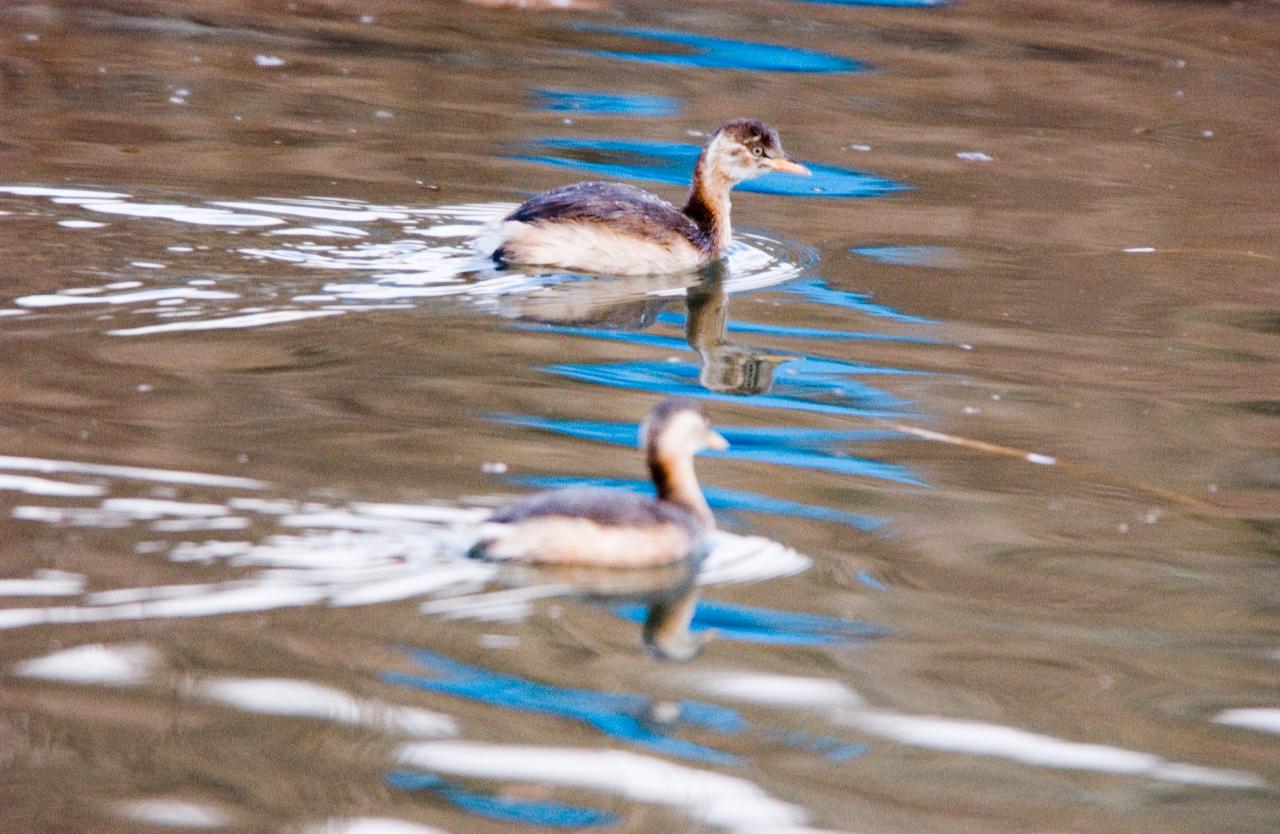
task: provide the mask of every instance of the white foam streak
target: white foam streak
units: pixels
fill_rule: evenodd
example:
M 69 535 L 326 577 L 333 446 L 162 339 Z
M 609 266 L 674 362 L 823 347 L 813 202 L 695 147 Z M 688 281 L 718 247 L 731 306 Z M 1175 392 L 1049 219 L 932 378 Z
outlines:
M 477 524 L 490 514 L 490 510 L 462 508 L 444 505 L 418 504 L 389 504 L 358 502 L 353 502 L 350 506 L 353 511 L 368 516 L 405 519 L 428 523 Z
M 400 574 L 379 582 L 364 582 L 349 589 L 333 593 L 330 601 L 333 606 L 354 606 L 375 604 L 401 600 L 436 592 L 452 587 L 471 585 L 491 580 L 497 570 L 494 566 L 482 563 L 471 563 L 445 568 L 437 568 L 428 573 Z
M 351 208 L 342 208 L 281 202 L 256 202 L 214 201 L 209 204 L 230 209 L 345 222 L 369 222 L 379 220 L 402 220 L 411 217 L 406 211 L 381 207 L 357 205 Z
M 0 469 L 40 472 L 44 474 L 63 473 L 90 475 L 155 482 L 225 488 L 258 490 L 268 486 L 265 482 L 242 477 L 213 475 L 175 470 L 165 470 L 137 467 L 93 464 L 69 461 L 6 456 L 0 455 Z
M 21 492 L 26 494 L 59 497 L 88 497 L 101 495 L 105 491 L 100 487 L 92 485 L 74 484 L 34 477 L 0 474 L 0 491 L 8 491 Z
M 82 601 L 90 605 L 112 605 L 175 597 L 185 597 L 215 591 L 217 586 L 210 583 L 117 589 L 86 594 Z
M 139 822 L 160 826 L 194 828 L 215 828 L 224 827 L 234 820 L 227 812 L 217 807 L 178 800 L 156 799 L 123 802 L 116 805 L 116 810 L 119 815 Z
M 146 520 L 156 519 L 165 516 L 194 517 L 203 518 L 229 515 L 228 508 L 220 504 L 200 504 L 158 499 L 126 498 L 109 498 L 101 502 L 101 508 L 106 511 L 119 513 L 135 519 Z
M 803 809 L 770 797 L 755 784 L 740 778 L 684 766 L 627 751 L 483 744 L 464 742 L 425 742 L 402 745 L 398 758 L 406 765 L 467 777 L 510 780 L 555 785 L 605 792 L 632 801 L 676 808 L 698 822 L 722 828 L 755 831 L 770 825 L 798 825 L 806 821 L 807 814 Z
M 1214 722 L 1273 733 L 1280 733 L 1280 708 L 1260 708 L 1240 708 L 1224 710 L 1213 718 Z
M 838 714 L 838 721 L 868 733 L 908 745 L 937 750 L 1008 759 L 1033 766 L 1115 773 L 1175 782 L 1233 788 L 1261 787 L 1264 783 L 1257 775 L 1248 772 L 1204 767 L 1167 761 L 1153 754 L 1098 744 L 1074 742 L 1001 725 L 931 716 L 915 716 L 873 711 L 849 710 Z
M 456 735 L 458 726 L 450 716 L 421 709 L 389 704 L 377 700 L 357 698 L 338 689 L 302 680 L 278 679 L 244 679 L 222 678 L 205 681 L 197 685 L 196 692 L 202 697 L 246 711 L 270 715 L 313 718 L 339 723 L 365 726 L 391 733 L 420 737 L 437 738 Z
M 420 229 L 406 230 L 410 234 L 420 235 L 425 237 L 442 238 L 470 237 L 483 230 L 485 226 L 474 224 L 443 224 L 441 225 Z
M 562 596 L 572 592 L 573 588 L 567 585 L 544 585 L 431 600 L 420 605 L 420 613 L 441 616 L 451 619 L 466 619 L 489 622 L 514 622 L 528 617 L 533 611 L 532 603 L 540 599 Z
M 0 610 L 0 629 L 17 628 L 36 625 L 201 617 L 256 612 L 314 604 L 324 600 L 327 592 L 322 587 L 259 582 L 221 586 L 217 590 L 124 604 L 104 606 L 73 606 Z
M 720 671 L 698 675 L 693 679 L 703 691 L 718 696 L 746 702 L 777 706 L 791 706 L 801 708 L 822 708 L 862 705 L 861 697 L 839 682 L 823 678 L 790 676 L 748 672 L 734 672 Z
M 23 661 L 14 665 L 13 673 L 19 677 L 67 683 L 118 686 L 140 685 L 149 678 L 159 661 L 158 653 L 144 644 L 113 645 L 88 644 Z
M 108 335 L 123 336 L 134 336 L 173 332 L 247 328 L 343 314 L 341 310 L 283 310 L 249 314 L 224 318 L 177 322 L 108 331 Z
M 281 218 L 260 215 L 242 214 L 220 209 L 187 206 L 178 204 L 154 204 L 136 203 L 111 200 L 92 199 L 79 203 L 82 207 L 90 211 L 143 218 L 166 219 L 195 225 L 257 227 L 278 225 L 284 222 Z
M 15 299 L 14 303 L 22 307 L 43 308 L 62 306 L 94 304 L 116 305 L 175 299 L 186 300 L 190 299 L 221 300 L 239 298 L 234 293 L 185 287 L 166 288 L 108 295 L 96 294 L 88 295 L 63 293 L 25 296 Z
M 716 531 L 709 538 L 710 549 L 696 577 L 699 585 L 715 585 L 757 581 L 802 573 L 810 567 L 812 560 L 794 550 L 770 539 L 753 536 L 742 536 Z
M 369 233 L 355 227 L 330 225 L 294 227 L 274 230 L 265 233 L 269 236 L 288 236 L 314 238 L 334 237 L 348 239 L 357 239 L 367 237 Z
M 42 570 L 36 572 L 31 579 L 0 579 L 0 597 L 29 596 L 72 596 L 81 593 L 85 584 L 85 577 L 79 574 L 53 570 Z
M 218 518 L 186 518 L 157 520 L 151 525 L 151 529 L 160 532 L 228 531 L 246 529 L 250 523 L 248 519 L 239 517 L 220 517 Z
M 62 198 L 58 201 L 73 201 L 83 199 L 128 199 L 132 195 L 121 193 L 61 188 L 53 188 L 41 186 L 0 186 L 0 193 L 12 194 L 16 196 L 34 196 L 39 197 Z

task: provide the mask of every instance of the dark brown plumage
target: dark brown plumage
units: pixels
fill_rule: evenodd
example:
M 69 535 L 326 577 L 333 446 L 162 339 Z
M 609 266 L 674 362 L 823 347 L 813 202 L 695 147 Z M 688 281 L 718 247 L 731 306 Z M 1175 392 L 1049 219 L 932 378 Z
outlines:
M 705 252 L 710 246 L 710 239 L 692 218 L 657 196 L 631 185 L 603 182 L 582 182 L 556 188 L 531 198 L 503 220 L 536 225 L 546 223 L 575 223 L 604 224 L 620 234 L 648 240 L 667 248 L 687 244 Z M 506 243 L 493 252 L 496 263 L 519 257 L 515 250 L 509 251 Z

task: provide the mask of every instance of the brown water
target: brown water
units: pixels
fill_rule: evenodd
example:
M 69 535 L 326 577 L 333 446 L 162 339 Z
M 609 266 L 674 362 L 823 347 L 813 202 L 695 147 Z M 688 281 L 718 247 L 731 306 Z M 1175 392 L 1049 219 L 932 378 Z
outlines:
M 1272 3 L 993 3 L 898 9 L 795 2 L 720 4 L 603 3 L 546 12 L 443 2 L 156 3 L 13 4 L 0 8 L 0 691 L 0 830 L 14 832 L 154 830 L 480 832 L 555 826 L 635 831 L 1264 832 L 1280 828 L 1280 107 L 1280 10 Z M 723 527 L 695 626 L 717 636 L 688 664 L 652 660 L 640 646 L 634 607 L 679 579 L 500 574 L 460 556 L 484 508 L 538 486 L 591 480 L 641 482 L 634 424 L 665 393 L 699 396 L 734 447 L 699 464 Z M 491 270 L 470 243 L 487 221 L 532 192 L 579 178 L 641 173 L 677 180 L 700 131 L 743 113 L 777 124 L 792 155 L 828 169 L 812 181 L 771 182 L 734 200 L 738 240 L 725 275 L 627 282 Z M 674 200 L 681 186 L 635 179 Z

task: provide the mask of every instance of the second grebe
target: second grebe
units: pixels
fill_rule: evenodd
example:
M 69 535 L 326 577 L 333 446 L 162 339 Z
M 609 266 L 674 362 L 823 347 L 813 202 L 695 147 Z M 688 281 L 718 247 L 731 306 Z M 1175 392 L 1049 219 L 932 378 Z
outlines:
M 697 452 L 707 448 L 722 450 L 728 447 L 724 438 L 712 430 L 699 403 L 674 397 L 658 403 L 640 428 L 648 467 L 657 491 L 657 499 L 618 490 L 581 488 L 539 493 L 514 503 L 490 517 L 470 555 L 498 561 L 628 568 L 642 568 L 673 564 L 698 554 L 704 535 L 715 528 L 715 521 L 698 484 L 692 460 Z
M 600 182 L 583 182 L 554 189 L 531 198 L 504 219 L 499 231 L 502 242 L 493 253 L 494 261 L 621 275 L 687 272 L 721 256 L 731 241 L 730 192 L 735 184 L 772 171 L 807 175 L 811 172 L 784 153 L 777 131 L 760 120 L 734 119 L 720 126 L 702 151 L 695 166 L 689 198 L 682 210 L 635 186 Z

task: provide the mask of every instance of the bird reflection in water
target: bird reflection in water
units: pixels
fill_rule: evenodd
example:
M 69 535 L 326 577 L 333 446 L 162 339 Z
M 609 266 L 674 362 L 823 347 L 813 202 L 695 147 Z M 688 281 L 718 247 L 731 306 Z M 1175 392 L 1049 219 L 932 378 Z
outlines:
M 795 357 L 762 350 L 751 346 L 732 342 L 727 338 L 728 320 L 728 298 L 724 288 L 725 270 L 723 262 L 718 262 L 705 268 L 702 282 L 686 288 L 687 310 L 685 332 L 689 346 L 698 354 L 700 367 L 699 380 L 703 387 L 713 392 L 743 395 L 757 395 L 766 393 L 772 388 L 776 365 Z
M 751 396 L 767 393 L 773 385 L 776 366 L 797 357 L 731 341 L 728 337 L 728 267 L 722 259 L 707 265 L 695 273 L 633 277 L 618 279 L 602 277 L 579 280 L 552 281 L 535 292 L 502 297 L 500 311 L 506 317 L 532 323 L 562 326 L 590 326 L 631 334 L 651 327 L 672 303 L 673 296 L 685 295 L 685 340 L 699 358 L 699 383 L 711 392 Z M 544 278 L 567 277 L 562 273 L 544 272 Z
M 517 587 L 535 587 L 552 589 L 564 595 L 606 605 L 641 605 L 646 609 L 641 626 L 641 635 L 644 646 L 655 658 L 666 661 L 685 662 L 698 656 L 714 633 L 693 633 L 690 628 L 700 595 L 696 580 L 702 565 L 701 554 L 694 554 L 691 558 L 676 564 L 637 570 L 621 570 L 614 568 L 555 565 L 506 565 L 498 575 L 498 582 Z

